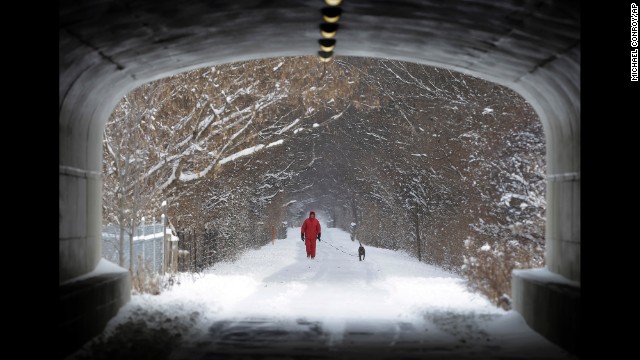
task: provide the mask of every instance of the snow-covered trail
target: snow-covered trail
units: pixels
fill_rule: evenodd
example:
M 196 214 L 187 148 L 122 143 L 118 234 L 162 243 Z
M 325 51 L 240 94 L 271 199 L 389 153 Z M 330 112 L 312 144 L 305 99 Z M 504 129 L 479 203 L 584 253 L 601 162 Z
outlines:
M 287 239 L 280 239 L 258 250 L 246 253 L 238 262 L 218 264 L 200 281 L 211 280 L 211 288 L 215 287 L 219 277 L 232 276 L 245 286 L 242 295 L 219 304 L 219 312 L 226 315 L 309 317 L 327 319 L 384 319 L 389 320 L 406 319 L 417 316 L 425 309 L 466 311 L 477 310 L 487 313 L 502 313 L 480 296 L 467 291 L 462 279 L 439 269 L 419 262 L 409 256 L 393 251 L 366 246 L 366 259 L 360 262 L 357 256 L 358 243 L 350 240 L 349 234 L 339 229 L 328 228 L 322 223 L 323 227 L 323 240 L 317 243 L 316 259 L 308 259 L 297 228 L 289 228 Z
M 399 252 L 366 246 L 366 260 L 359 261 L 357 255 L 358 243 L 350 241 L 349 234 L 339 229 L 327 228 L 321 219 L 323 241 L 317 243 L 316 259 L 307 259 L 299 228 L 289 228 L 286 239 L 278 239 L 258 249 L 245 252 L 237 261 L 217 264 L 201 275 L 181 275 L 179 284 L 157 296 L 135 295 L 110 323 L 101 337 L 69 359 L 93 358 L 99 354 L 111 354 L 115 357 L 190 359 L 238 358 L 296 358 L 300 357 L 333 358 L 338 354 L 346 358 L 386 359 L 434 356 L 439 358 L 568 359 L 568 354 L 531 330 L 517 313 L 498 309 L 481 296 L 468 291 L 462 278 Z

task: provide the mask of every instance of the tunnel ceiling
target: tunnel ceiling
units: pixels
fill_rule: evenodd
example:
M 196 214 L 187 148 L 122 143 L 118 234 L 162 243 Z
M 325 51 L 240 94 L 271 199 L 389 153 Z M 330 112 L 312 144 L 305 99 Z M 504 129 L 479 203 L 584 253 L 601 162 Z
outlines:
M 185 6 L 169 1 L 99 2 L 83 2 L 82 7 L 70 1 L 60 3 L 60 102 L 90 95 L 80 85 L 78 94 L 65 91 L 71 84 L 81 82 L 83 77 L 108 77 L 110 85 L 119 84 L 117 88 L 97 86 L 90 91 L 115 95 L 104 105 L 110 109 L 121 96 L 141 83 L 204 65 L 278 56 L 317 54 L 322 1 L 287 1 L 270 3 L 260 1 L 224 2 L 194 1 Z M 579 44 L 579 1 L 475 1 L 471 2 L 404 0 L 391 2 L 381 1 L 346 1 L 341 4 L 342 12 L 337 33 L 336 55 L 378 57 L 442 65 L 504 84 L 514 83 L 543 65 L 570 54 Z

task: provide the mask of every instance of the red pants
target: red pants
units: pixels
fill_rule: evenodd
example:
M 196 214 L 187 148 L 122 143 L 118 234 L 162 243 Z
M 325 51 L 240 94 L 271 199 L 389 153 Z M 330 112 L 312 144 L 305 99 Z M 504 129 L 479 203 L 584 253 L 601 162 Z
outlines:
M 305 241 L 307 256 L 315 257 L 316 251 L 316 239 L 305 239 Z

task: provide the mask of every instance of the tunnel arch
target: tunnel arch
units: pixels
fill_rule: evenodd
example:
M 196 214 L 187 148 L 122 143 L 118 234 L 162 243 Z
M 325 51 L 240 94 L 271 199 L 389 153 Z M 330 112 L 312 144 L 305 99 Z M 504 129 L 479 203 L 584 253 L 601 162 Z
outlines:
M 64 1 L 59 5 L 59 238 L 60 330 L 64 339 L 63 352 L 68 352 L 101 331 L 106 323 L 130 297 L 130 280 L 128 272 L 92 273 L 100 259 L 102 135 L 107 120 L 116 103 L 129 91 L 144 83 L 203 66 L 270 57 L 310 55 L 318 51 L 322 2 L 285 0 L 276 2 L 194 1 L 182 6 L 171 1 L 135 1 L 124 3 L 89 0 L 79 3 Z M 533 106 L 544 126 L 547 149 L 547 177 L 546 272 L 536 269 L 515 271 L 513 275 L 514 307 L 534 330 L 571 351 L 576 351 L 579 319 L 580 283 L 580 6 L 578 1 L 435 1 L 431 0 L 365 1 L 350 0 L 343 3 L 335 51 L 337 55 L 386 58 L 446 68 L 494 82 L 515 90 Z

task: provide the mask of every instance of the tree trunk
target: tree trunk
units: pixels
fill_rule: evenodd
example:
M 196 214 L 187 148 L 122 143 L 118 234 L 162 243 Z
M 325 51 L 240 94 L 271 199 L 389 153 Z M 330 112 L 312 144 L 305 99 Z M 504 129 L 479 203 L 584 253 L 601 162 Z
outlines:
M 124 212 L 123 197 L 120 198 L 119 219 L 119 227 L 120 231 L 119 238 L 119 266 L 124 267 L 124 250 L 125 252 L 124 245 L 124 219 L 125 217 Z
M 351 237 L 351 241 L 355 241 L 356 238 L 357 228 L 359 225 L 358 213 L 356 200 L 355 196 L 354 196 L 351 203 L 352 207 L 352 213 L 355 225 L 351 227 L 352 232 Z
M 420 228 L 419 207 L 416 207 L 415 218 L 415 227 L 417 246 L 417 252 L 418 260 L 421 261 L 421 249 Z
M 197 250 L 198 248 L 198 244 L 197 229 L 195 234 L 194 232 L 193 244 L 194 258 L 194 271 L 199 271 L 198 264 L 198 254 Z
M 139 194 L 139 190 L 138 183 L 136 182 L 134 191 L 133 208 L 131 222 L 131 226 L 130 249 L 130 271 L 133 275 L 134 267 L 134 246 L 133 239 L 135 235 L 136 223 L 136 219 L 137 205 Z
M 120 225 L 119 248 L 119 266 L 124 267 L 124 226 L 121 221 Z

